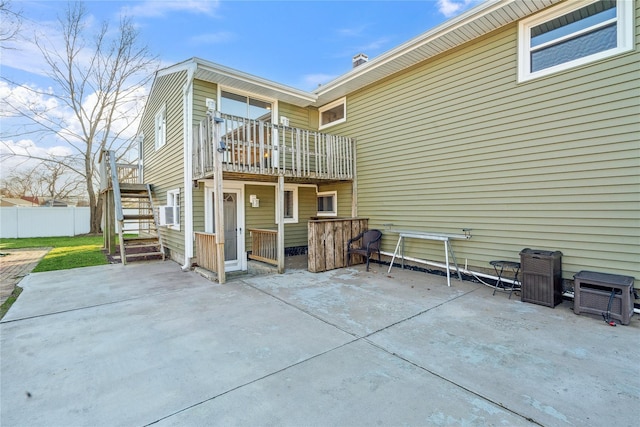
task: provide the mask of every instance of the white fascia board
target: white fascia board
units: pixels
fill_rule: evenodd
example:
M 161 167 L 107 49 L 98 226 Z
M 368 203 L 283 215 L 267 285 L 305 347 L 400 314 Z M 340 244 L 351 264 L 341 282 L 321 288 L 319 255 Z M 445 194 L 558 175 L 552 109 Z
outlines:
M 293 98 L 297 98 L 300 102 L 306 105 L 314 103 L 318 98 L 315 94 L 278 83 L 218 64 L 198 58 L 193 59 L 203 71 L 207 71 L 221 76 L 227 78 L 271 91 L 275 92 L 280 95 Z

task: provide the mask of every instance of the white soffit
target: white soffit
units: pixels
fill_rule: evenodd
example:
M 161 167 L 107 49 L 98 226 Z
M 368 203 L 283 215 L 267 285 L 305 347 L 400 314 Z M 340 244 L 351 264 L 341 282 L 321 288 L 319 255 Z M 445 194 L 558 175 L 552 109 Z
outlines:
M 316 105 L 320 106 L 325 104 L 416 64 L 506 25 L 516 21 L 562 1 L 558 0 L 489 0 L 474 8 L 373 59 L 368 62 L 357 67 L 314 91 L 318 98 Z
M 263 96 L 269 99 L 277 99 L 294 105 L 303 107 L 314 103 L 317 97 L 315 94 L 287 86 L 217 64 L 197 58 L 192 59 L 197 65 L 194 78 L 215 83 L 259 96 Z

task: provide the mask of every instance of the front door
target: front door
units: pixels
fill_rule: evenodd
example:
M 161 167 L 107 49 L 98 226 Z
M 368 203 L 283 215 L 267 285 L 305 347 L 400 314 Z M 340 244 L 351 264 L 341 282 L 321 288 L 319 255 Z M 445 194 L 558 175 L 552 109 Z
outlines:
M 224 246 L 225 256 L 225 271 L 236 271 L 246 269 L 246 258 L 244 255 L 244 237 L 243 230 L 244 220 L 242 200 L 242 189 L 238 188 L 225 188 L 223 191 L 223 202 L 224 234 L 225 242 Z M 215 205 L 214 190 L 210 188 L 207 193 L 206 232 L 215 232 Z
M 238 259 L 238 250 L 237 246 L 239 238 L 238 233 L 237 202 L 237 194 L 235 193 L 223 192 L 223 199 L 224 230 L 225 238 L 225 262 L 236 262 Z

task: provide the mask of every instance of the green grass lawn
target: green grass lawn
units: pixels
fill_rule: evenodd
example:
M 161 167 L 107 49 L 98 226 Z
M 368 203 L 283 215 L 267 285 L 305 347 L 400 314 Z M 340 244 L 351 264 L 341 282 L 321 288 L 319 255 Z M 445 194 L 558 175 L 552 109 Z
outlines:
M 52 247 L 51 251 L 45 256 L 33 271 L 40 272 L 69 269 L 74 268 L 108 264 L 107 259 L 101 249 L 103 246 L 103 237 L 99 235 L 95 236 L 54 237 L 40 238 L 0 239 L 0 250 L 5 249 L 16 249 L 46 247 Z

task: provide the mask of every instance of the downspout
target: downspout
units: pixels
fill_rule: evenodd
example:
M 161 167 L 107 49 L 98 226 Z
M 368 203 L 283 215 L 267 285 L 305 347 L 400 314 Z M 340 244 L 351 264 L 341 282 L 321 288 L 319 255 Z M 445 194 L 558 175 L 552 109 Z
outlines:
M 182 271 L 189 271 L 191 267 L 191 261 L 193 257 L 193 184 L 192 186 L 193 172 L 192 138 L 193 94 L 193 80 L 197 64 L 193 63 L 187 70 L 187 80 L 183 89 L 183 112 L 184 158 L 183 178 L 184 180 L 184 206 L 185 228 L 184 230 L 185 264 L 181 267 Z

